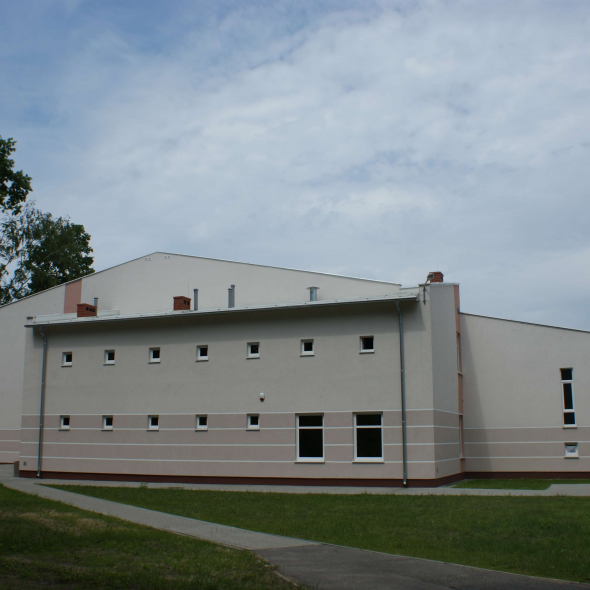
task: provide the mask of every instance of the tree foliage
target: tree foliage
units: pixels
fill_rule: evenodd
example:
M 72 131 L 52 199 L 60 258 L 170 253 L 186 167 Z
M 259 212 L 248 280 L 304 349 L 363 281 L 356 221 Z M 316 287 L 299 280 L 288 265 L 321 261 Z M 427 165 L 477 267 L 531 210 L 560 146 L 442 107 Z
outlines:
M 19 214 L 29 192 L 32 192 L 31 182 L 31 178 L 21 171 L 14 171 L 14 162 L 9 156 L 16 150 L 15 146 L 16 142 L 11 138 L 4 140 L 0 135 L 0 213 L 6 213 Z
M 44 213 L 36 208 L 34 202 L 26 202 L 27 193 L 31 191 L 31 178 L 21 172 L 13 172 L 14 162 L 7 157 L 14 151 L 15 142 L 11 139 L 5 141 L 0 138 L 0 214 L 0 305 L 4 304 L 84 276 L 94 272 L 90 236 L 81 225 L 72 223 L 69 218 L 55 217 L 50 213 Z

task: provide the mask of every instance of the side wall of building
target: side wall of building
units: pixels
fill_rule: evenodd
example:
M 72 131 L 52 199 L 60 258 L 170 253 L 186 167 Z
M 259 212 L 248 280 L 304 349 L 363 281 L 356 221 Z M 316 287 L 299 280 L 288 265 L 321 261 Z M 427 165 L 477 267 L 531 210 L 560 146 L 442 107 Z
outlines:
M 122 313 L 152 312 L 172 309 L 172 296 L 179 295 L 193 296 L 193 288 L 199 288 L 199 308 L 227 307 L 227 289 L 232 284 L 236 284 L 236 306 L 309 300 L 308 286 L 320 286 L 319 299 L 365 297 L 397 293 L 400 285 L 323 274 L 184 256 L 156 253 L 89 276 L 68 285 L 55 288 L 0 308 L 0 462 L 10 463 L 18 460 L 18 445 L 22 402 L 26 316 L 34 316 L 75 312 L 77 303 L 82 301 L 92 303 L 94 297 L 99 297 L 99 310 L 118 310 Z
M 19 454 L 19 448 L 23 381 L 25 345 L 27 317 L 37 314 L 39 309 L 43 309 L 45 313 L 62 313 L 64 301 L 64 287 L 60 287 L 13 304 L 0 307 L 0 463 L 12 463 L 18 460 Z
M 376 304 L 243 313 L 229 316 L 199 316 L 48 328 L 49 344 L 42 471 L 104 474 L 334 480 L 400 480 L 402 471 L 401 408 L 398 314 L 392 301 Z M 409 479 L 433 479 L 436 475 L 433 426 L 432 373 L 429 369 L 431 338 L 429 320 L 417 302 L 403 302 L 408 401 Z M 29 329 L 27 365 L 20 467 L 26 471 L 37 470 L 36 454 L 40 375 L 42 340 Z M 354 412 L 383 412 L 384 461 L 380 463 L 355 461 Z M 325 463 L 297 462 L 296 415 L 302 413 L 324 414 Z M 361 354 L 359 340 L 361 336 L 375 335 L 375 354 Z M 301 339 L 314 338 L 314 357 L 300 356 Z M 260 359 L 247 358 L 247 342 L 260 342 Z M 260 414 L 260 431 L 247 429 L 247 414 Z M 149 347 L 161 347 L 161 363 L 149 364 Z M 209 346 L 208 361 L 197 362 L 196 346 Z M 109 366 L 103 364 L 105 350 L 116 350 L 116 364 Z M 208 429 L 202 432 L 195 429 L 197 415 L 207 415 Z M 149 415 L 160 416 L 160 430 L 148 431 Z M 62 352 L 73 352 L 73 366 L 61 367 Z M 71 426 L 67 432 L 59 429 L 60 415 L 70 416 Z M 103 416 L 113 416 L 113 431 L 101 430 Z
M 155 253 L 87 277 L 83 280 L 82 299 L 89 302 L 98 297 L 100 310 L 117 309 L 123 314 L 171 310 L 173 296 L 184 295 L 193 298 L 193 289 L 199 289 L 198 300 L 199 310 L 228 307 L 228 287 L 235 284 L 235 303 L 237 307 L 309 301 L 308 287 L 319 287 L 318 300 L 324 300 L 391 295 L 399 292 L 400 286 L 396 284 L 317 273 L 202 258 L 161 253 Z
M 466 314 L 460 314 L 464 384 L 464 404 L 466 471 L 478 473 L 586 473 L 590 472 L 590 340 L 590 333 L 509 321 Z M 564 427 L 561 368 L 573 368 L 573 387 L 577 427 Z M 578 443 L 578 458 L 565 458 L 565 443 Z

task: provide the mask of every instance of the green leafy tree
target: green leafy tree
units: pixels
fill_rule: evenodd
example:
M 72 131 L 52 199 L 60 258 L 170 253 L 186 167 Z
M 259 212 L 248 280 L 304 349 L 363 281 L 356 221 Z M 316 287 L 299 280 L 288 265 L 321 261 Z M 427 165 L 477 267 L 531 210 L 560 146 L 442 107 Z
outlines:
M 51 213 L 44 213 L 36 208 L 34 202 L 26 202 L 27 195 L 31 190 L 31 178 L 21 172 L 13 172 L 14 162 L 7 157 L 15 150 L 13 139 L 4 140 L 0 139 L 0 305 L 5 304 L 92 273 L 93 258 L 89 235 L 82 225 L 72 223 L 68 218 L 54 218 Z
M 31 182 L 31 178 L 21 171 L 14 171 L 14 160 L 10 159 L 10 155 L 16 150 L 15 146 L 16 142 L 11 138 L 4 140 L 0 135 L 0 212 L 16 214 L 20 212 L 29 192 L 32 192 Z

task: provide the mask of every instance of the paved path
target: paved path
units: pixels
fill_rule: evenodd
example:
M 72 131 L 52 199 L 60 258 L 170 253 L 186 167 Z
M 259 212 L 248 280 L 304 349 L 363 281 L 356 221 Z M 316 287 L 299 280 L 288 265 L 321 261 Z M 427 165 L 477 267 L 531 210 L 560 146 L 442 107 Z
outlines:
M 37 480 L 12 477 L 12 467 L 0 466 L 0 482 L 9 488 L 72 505 L 85 510 L 116 517 L 139 524 L 211 541 L 229 546 L 252 551 L 278 568 L 282 575 L 299 583 L 318 590 L 442 590 L 498 590 L 508 588 L 518 590 L 565 590 L 589 586 L 504 573 L 457 565 L 361 550 L 255 532 L 168 514 L 45 487 Z M 42 483 L 81 484 L 93 485 L 93 482 L 42 480 Z M 177 487 L 165 484 L 161 487 Z

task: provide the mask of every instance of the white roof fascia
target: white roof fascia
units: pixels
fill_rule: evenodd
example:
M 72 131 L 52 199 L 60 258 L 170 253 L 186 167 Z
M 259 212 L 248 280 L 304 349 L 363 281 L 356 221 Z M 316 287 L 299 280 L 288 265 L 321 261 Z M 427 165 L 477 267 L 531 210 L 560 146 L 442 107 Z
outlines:
M 95 323 L 144 319 L 153 319 L 173 317 L 208 315 L 227 313 L 236 313 L 252 311 L 262 311 L 276 309 L 290 309 L 310 307 L 321 307 L 337 305 L 406 300 L 418 300 L 418 292 L 385 296 L 336 300 L 298 302 L 286 304 L 270 304 L 229 308 L 215 308 L 200 310 L 187 310 L 117 315 L 102 315 L 98 316 L 67 319 L 62 318 L 53 320 L 44 319 L 50 317 L 45 315 L 41 321 L 32 321 L 25 327 Z
M 590 331 L 588 330 L 579 329 L 553 325 L 543 324 L 532 322 L 528 322 L 520 320 L 515 320 L 506 318 L 502 318 L 491 316 L 484 315 L 480 314 L 469 313 L 460 311 L 459 314 L 461 315 L 477 317 L 499 321 L 503 321 L 508 322 L 521 324 L 529 326 L 533 326 L 545 328 L 578 332 L 583 333 L 590 334 Z

